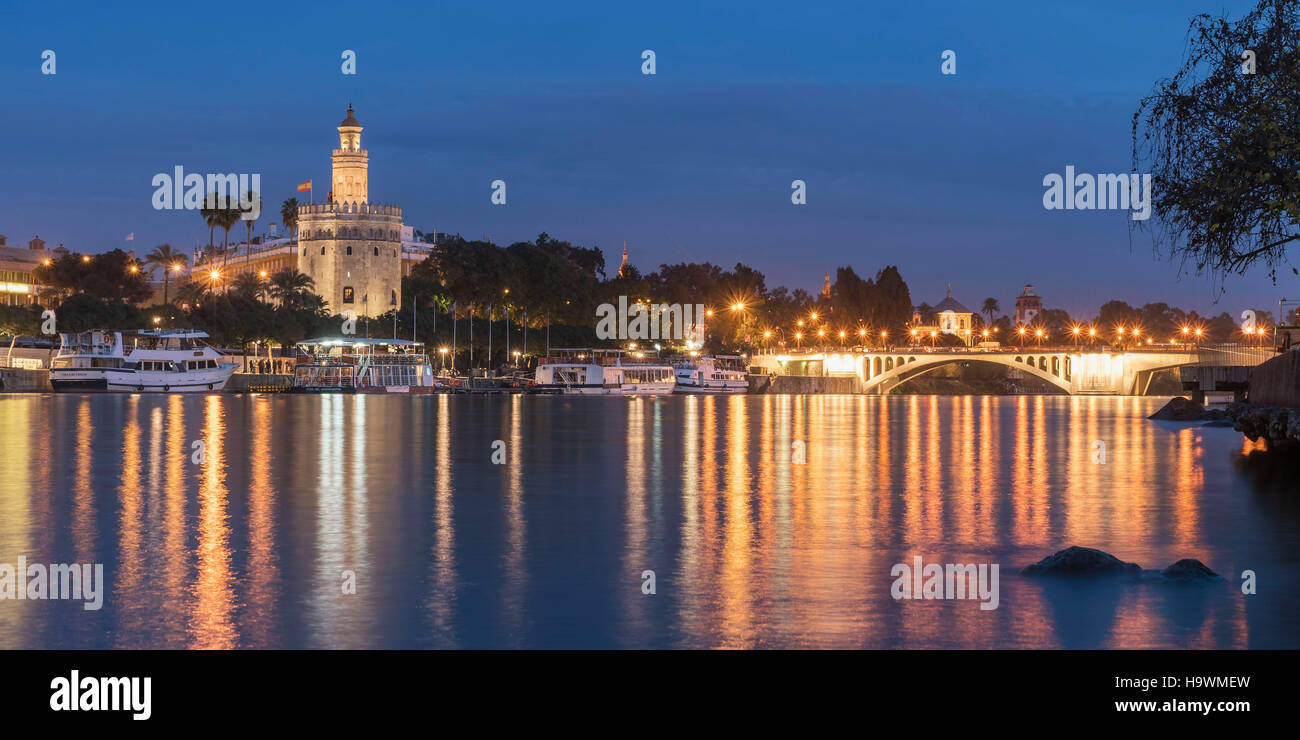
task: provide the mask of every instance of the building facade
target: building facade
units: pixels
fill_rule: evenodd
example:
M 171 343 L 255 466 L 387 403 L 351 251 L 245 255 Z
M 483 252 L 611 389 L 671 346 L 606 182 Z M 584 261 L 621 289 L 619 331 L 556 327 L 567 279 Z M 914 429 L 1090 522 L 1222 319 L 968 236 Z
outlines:
M 914 341 L 922 342 L 933 335 L 950 335 L 958 338 L 964 343 L 971 346 L 976 340 L 973 321 L 974 313 L 952 297 L 951 287 L 949 284 L 946 297 L 930 310 L 928 316 L 923 314 L 919 308 L 915 309 L 911 329 Z
M 36 282 L 32 272 L 50 257 L 45 248 L 45 242 L 38 237 L 30 241 L 27 248 L 7 246 L 7 238 L 0 234 L 0 305 L 25 306 L 38 301 Z

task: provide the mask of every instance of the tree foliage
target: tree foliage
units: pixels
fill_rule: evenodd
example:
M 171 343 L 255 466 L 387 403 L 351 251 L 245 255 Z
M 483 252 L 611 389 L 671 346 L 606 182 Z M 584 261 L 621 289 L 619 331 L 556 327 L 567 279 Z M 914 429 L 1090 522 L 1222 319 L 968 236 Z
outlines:
M 1167 254 L 1220 281 L 1262 262 L 1276 281 L 1276 268 L 1286 261 L 1286 251 L 1300 236 L 1300 0 L 1265 0 L 1238 21 L 1203 14 L 1191 19 L 1182 67 L 1171 77 L 1160 81 L 1134 114 L 1132 125 L 1134 171 L 1153 174 L 1152 208 L 1160 223 L 1151 229 L 1156 250 Z M 1245 52 L 1254 53 L 1254 74 L 1243 70 Z

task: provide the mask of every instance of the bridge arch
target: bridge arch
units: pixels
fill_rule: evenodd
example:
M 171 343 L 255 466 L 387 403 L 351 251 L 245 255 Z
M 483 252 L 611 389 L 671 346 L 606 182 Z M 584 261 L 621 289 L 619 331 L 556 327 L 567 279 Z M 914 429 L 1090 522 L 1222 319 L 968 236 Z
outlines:
M 947 354 L 911 356 L 907 358 L 898 358 L 898 362 L 891 365 L 890 358 L 886 358 L 884 372 L 878 373 L 869 378 L 863 378 L 863 390 L 868 393 L 886 393 L 905 382 L 946 365 L 963 362 L 980 362 L 1000 365 L 1021 371 L 1048 382 L 1067 392 L 1071 392 L 1070 378 L 1059 370 L 1063 367 L 1068 367 L 1068 363 L 1061 363 L 1060 356 L 1052 355 L 1050 369 L 1048 357 L 1015 356 L 989 353 L 963 353 L 958 355 Z

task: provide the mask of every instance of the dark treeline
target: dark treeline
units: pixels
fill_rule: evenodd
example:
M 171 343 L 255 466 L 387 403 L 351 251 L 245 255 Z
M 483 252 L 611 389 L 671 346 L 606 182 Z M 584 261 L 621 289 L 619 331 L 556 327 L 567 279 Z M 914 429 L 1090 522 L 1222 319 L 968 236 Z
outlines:
M 910 291 L 896 267 L 888 266 L 866 279 L 847 266 L 836 268 L 829 296 L 769 285 L 764 274 L 740 262 L 730 269 L 708 263 L 663 264 L 646 275 L 630 263 L 622 272 L 610 268 L 601 249 L 577 246 L 541 233 L 536 240 L 502 247 L 487 241 L 446 238 L 402 283 L 403 305 L 395 313 L 356 322 L 357 336 L 416 338 L 428 344 L 431 356 L 466 368 L 472 350 L 476 367 L 526 364 L 548 346 L 616 346 L 627 342 L 596 339 L 597 306 L 625 301 L 706 306 L 705 350 L 731 352 L 817 346 L 902 346 L 916 341 L 907 330 L 918 322 L 931 325 L 937 318 L 927 304 L 914 308 Z M 68 254 L 38 268 L 39 305 L 0 308 L 0 334 L 39 335 L 43 308 L 56 308 L 59 330 L 193 327 L 206 331 L 224 347 L 276 344 L 287 347 L 305 338 L 341 335 L 344 320 L 314 293 L 311 278 L 293 269 L 264 278 L 251 273 L 206 281 L 201 271 L 168 293 L 164 302 L 146 306 L 154 292 L 148 281 L 150 272 L 175 270 L 185 259 L 163 244 L 142 262 L 118 250 L 100 255 Z M 976 330 L 1002 342 L 1067 344 L 1080 341 L 1112 344 L 1148 340 L 1159 344 L 1191 338 L 1185 330 L 1200 331 L 1194 342 L 1249 341 L 1228 312 L 1206 317 L 1157 302 L 1138 307 L 1114 300 L 1104 303 L 1095 316 L 1075 316 L 1049 307 L 1022 335 L 994 298 L 988 298 L 974 317 Z M 1256 309 L 1257 325 L 1272 326 L 1272 313 Z M 681 351 L 681 342 L 662 341 L 664 351 Z M 937 341 L 955 343 L 957 337 L 939 337 Z

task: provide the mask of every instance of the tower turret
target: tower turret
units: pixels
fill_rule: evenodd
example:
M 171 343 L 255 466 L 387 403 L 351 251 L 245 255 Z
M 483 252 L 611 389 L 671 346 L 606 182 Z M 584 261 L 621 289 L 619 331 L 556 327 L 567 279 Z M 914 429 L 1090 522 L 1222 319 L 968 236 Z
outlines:
M 332 192 L 335 202 L 355 203 L 368 203 L 368 152 L 361 147 L 361 134 L 364 129 L 355 117 L 353 108 L 350 103 L 346 117 L 338 127 L 340 147 L 332 152 Z

